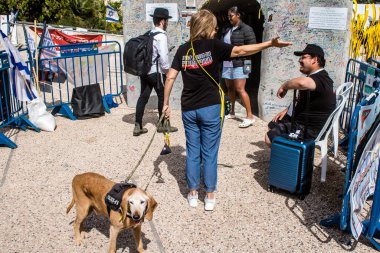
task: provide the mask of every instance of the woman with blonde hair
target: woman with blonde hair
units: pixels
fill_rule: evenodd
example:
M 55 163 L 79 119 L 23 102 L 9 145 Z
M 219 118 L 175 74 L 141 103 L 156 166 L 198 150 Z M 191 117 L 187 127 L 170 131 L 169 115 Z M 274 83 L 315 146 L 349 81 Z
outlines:
M 186 138 L 186 175 L 189 192 L 187 199 L 191 207 L 196 207 L 198 203 L 198 191 L 202 174 L 206 193 L 204 209 L 211 212 L 215 205 L 215 192 L 217 188 L 217 160 L 224 117 L 224 94 L 215 80 L 219 80 L 219 72 L 222 62 L 230 58 L 251 55 L 270 47 L 284 47 L 292 44 L 288 42 L 282 42 L 277 38 L 258 44 L 239 46 L 232 46 L 214 38 L 218 28 L 216 18 L 209 10 L 201 10 L 193 15 L 190 21 L 190 41 L 180 46 L 175 55 L 165 83 L 163 112 L 166 118 L 170 117 L 169 97 L 175 80 L 180 70 L 183 78 L 183 89 L 181 98 L 182 116 Z

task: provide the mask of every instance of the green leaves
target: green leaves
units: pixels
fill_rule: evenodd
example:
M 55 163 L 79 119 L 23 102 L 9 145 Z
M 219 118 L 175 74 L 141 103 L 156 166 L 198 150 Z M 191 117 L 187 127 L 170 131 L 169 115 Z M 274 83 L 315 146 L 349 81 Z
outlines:
M 40 23 L 45 21 L 49 24 L 55 24 L 60 25 L 80 27 L 94 29 L 105 29 L 106 24 L 105 19 L 106 9 L 103 0 L 23 0 L 2 0 L 0 3 L 0 13 L 5 14 L 9 13 L 12 8 L 19 11 L 18 20 L 33 22 L 35 18 Z M 119 23 L 112 23 L 107 24 L 107 30 L 121 31 L 122 27 L 121 22 Z M 114 3 L 110 3 L 111 6 L 118 10 L 118 15 L 122 21 L 121 1 Z

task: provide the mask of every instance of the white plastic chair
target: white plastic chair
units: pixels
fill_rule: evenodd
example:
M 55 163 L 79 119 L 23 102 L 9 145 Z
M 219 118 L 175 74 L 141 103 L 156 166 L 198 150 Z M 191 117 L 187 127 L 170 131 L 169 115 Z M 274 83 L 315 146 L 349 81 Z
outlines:
M 336 99 L 337 103 L 335 104 L 339 104 L 339 100 L 340 96 L 342 96 L 348 99 L 349 96 L 352 88 L 353 87 L 353 83 L 352 82 L 348 82 L 343 84 L 338 87 L 337 88 L 335 94 L 336 92 Z M 339 136 L 339 128 L 340 130 L 339 121 L 340 116 L 338 119 L 338 120 L 335 121 L 333 125 L 333 135 L 334 153 L 334 157 L 336 158 L 338 154 Z
M 321 151 L 321 182 L 326 182 L 327 160 L 328 143 L 328 138 L 332 130 L 334 124 L 339 121 L 340 116 L 347 101 L 348 97 L 345 97 L 341 95 L 339 95 L 339 102 L 336 108 L 330 115 L 322 129 L 319 134 L 315 140 L 315 146 L 319 146 Z

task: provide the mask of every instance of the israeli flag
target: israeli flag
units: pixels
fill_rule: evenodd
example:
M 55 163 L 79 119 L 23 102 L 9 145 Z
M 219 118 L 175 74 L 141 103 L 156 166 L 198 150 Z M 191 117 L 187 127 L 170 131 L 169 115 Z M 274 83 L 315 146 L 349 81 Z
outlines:
M 19 11 L 18 11 L 15 13 L 12 9 L 11 12 L 11 16 L 10 14 L 9 24 L 13 26 L 16 22 L 16 21 Z
M 106 22 L 115 22 L 115 23 L 119 22 L 119 17 L 117 11 L 118 10 L 116 10 L 109 5 L 107 5 L 106 8 Z
M 32 55 L 34 55 L 34 53 L 36 49 L 35 42 L 31 35 L 30 35 L 29 31 L 26 31 L 27 37 L 27 41 L 29 49 Z
M 31 101 L 38 98 L 37 92 L 31 81 L 30 72 L 27 65 L 21 57 L 19 52 L 11 42 L 7 36 L 0 29 L 0 43 L 6 51 L 9 57 L 10 61 L 10 78 L 12 86 L 13 93 L 16 98 L 20 101 Z

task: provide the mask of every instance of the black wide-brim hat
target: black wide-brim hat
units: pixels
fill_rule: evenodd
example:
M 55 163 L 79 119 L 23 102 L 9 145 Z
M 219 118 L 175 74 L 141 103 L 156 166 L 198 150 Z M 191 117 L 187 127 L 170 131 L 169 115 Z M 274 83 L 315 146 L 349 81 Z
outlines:
M 302 51 L 298 51 L 294 52 L 294 55 L 299 56 L 306 55 L 304 54 L 316 55 L 322 57 L 324 60 L 324 53 L 323 49 L 319 46 L 315 44 L 307 44 L 306 48 Z
M 157 18 L 169 19 L 173 17 L 171 16 L 169 16 L 169 12 L 168 9 L 164 8 L 157 8 L 153 11 L 155 12 L 149 16 Z

